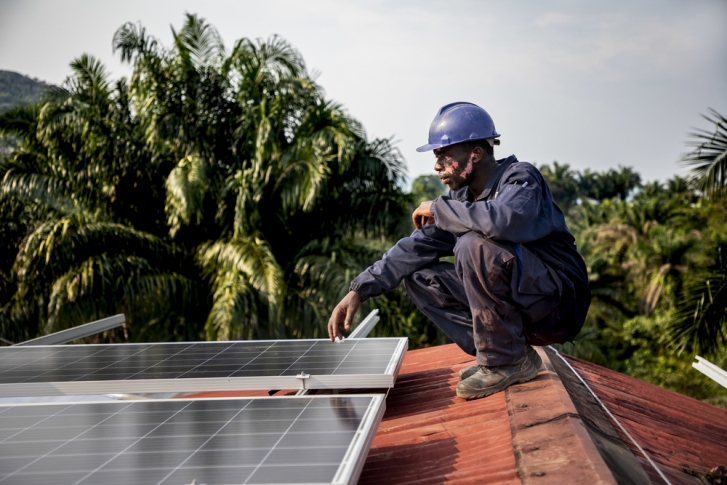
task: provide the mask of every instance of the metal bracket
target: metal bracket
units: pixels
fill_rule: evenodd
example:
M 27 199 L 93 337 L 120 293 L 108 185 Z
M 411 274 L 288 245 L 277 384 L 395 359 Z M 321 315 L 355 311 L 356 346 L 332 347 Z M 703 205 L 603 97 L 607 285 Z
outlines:
M 697 362 L 692 363 L 692 367 L 699 371 L 717 383 L 726 388 L 727 388 L 727 372 L 716 365 L 700 356 L 695 356 Z
M 310 374 L 306 374 L 305 372 L 302 372 L 295 377 L 300 380 L 301 384 L 301 390 L 305 390 L 305 380 L 309 379 L 310 378 Z
M 365 338 L 379 321 L 381 317 L 378 317 L 379 309 L 374 309 L 351 333 L 348 339 Z

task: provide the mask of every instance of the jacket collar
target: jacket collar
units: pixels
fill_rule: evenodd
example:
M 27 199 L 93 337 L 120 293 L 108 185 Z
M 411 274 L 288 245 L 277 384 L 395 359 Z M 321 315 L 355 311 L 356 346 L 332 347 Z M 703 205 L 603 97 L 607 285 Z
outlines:
M 511 155 L 504 159 L 497 160 L 498 165 L 499 165 L 488 181 L 483 191 L 476 200 L 488 199 L 492 191 L 498 184 L 504 172 L 512 163 L 516 163 L 518 161 L 515 155 Z M 462 202 L 468 201 L 471 202 L 475 200 L 473 195 L 468 186 L 466 186 L 449 195 L 451 198 L 456 199 Z

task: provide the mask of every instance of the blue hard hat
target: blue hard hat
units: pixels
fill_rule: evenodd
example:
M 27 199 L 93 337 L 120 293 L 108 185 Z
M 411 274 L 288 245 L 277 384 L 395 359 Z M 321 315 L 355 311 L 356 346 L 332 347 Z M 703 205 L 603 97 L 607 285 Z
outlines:
M 485 110 L 473 103 L 457 102 L 443 106 L 432 121 L 429 132 L 429 143 L 416 149 L 419 153 L 459 143 L 477 140 L 496 138 L 501 135 L 496 131 L 493 120 Z

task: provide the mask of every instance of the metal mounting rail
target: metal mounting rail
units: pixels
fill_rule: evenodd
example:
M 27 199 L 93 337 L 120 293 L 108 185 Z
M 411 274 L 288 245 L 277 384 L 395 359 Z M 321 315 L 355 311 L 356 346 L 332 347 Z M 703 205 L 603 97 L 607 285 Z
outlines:
M 699 356 L 696 356 L 697 362 L 692 363 L 692 367 L 696 369 L 717 383 L 726 388 L 727 388 L 727 372 L 709 361 Z
M 74 341 L 78 339 L 97 334 L 120 326 L 125 323 L 125 318 L 124 314 L 117 315 L 67 329 L 34 339 L 15 344 L 14 346 L 58 345 Z
M 370 312 L 362 322 L 354 329 L 348 338 L 350 339 L 359 338 L 365 338 L 380 320 L 378 316 L 379 310 L 375 309 Z

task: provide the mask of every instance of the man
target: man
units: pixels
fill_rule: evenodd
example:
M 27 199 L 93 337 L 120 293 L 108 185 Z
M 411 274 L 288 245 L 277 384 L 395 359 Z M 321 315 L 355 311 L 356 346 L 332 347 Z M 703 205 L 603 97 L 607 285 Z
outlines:
M 411 215 L 417 230 L 409 237 L 403 238 L 377 262 L 352 281 L 349 294 L 334 309 L 328 327 L 331 340 L 342 336 L 341 326 L 348 330 L 361 302 L 395 288 L 403 280 L 408 293 L 418 308 L 461 348 L 476 358 L 478 365 L 461 370 L 456 390 L 458 397 L 476 399 L 503 390 L 513 383 L 528 381 L 536 377 L 541 360 L 530 346 L 571 341 L 582 327 L 591 299 L 585 264 L 576 249 L 575 241 L 540 172 L 531 164 L 519 161 L 513 156 L 497 161 L 492 148 L 500 142 L 492 120 L 485 110 L 471 103 L 454 103 L 442 107 L 431 124 L 428 145 L 417 148 L 419 152 L 433 150 L 436 160 L 434 167 L 443 183 L 451 188 L 448 195 L 421 204 Z M 455 264 L 440 261 L 441 256 L 455 256 Z

